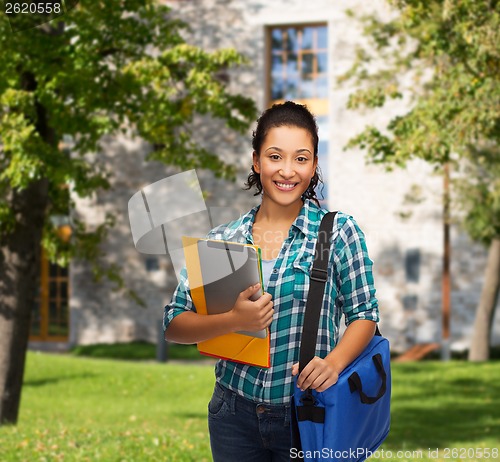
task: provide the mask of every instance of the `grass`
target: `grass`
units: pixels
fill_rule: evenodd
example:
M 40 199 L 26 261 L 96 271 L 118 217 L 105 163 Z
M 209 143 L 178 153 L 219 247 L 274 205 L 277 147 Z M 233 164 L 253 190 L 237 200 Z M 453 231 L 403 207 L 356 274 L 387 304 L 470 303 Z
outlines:
M 427 361 L 419 363 L 393 364 L 393 396 L 391 414 L 391 434 L 382 447 L 393 452 L 419 449 L 423 451 L 423 458 L 409 458 L 405 460 L 498 460 L 500 456 L 492 458 L 472 457 L 454 457 L 446 458 L 447 453 L 446 448 L 458 449 L 459 453 L 472 454 L 471 450 L 483 448 L 500 450 L 500 363 L 495 361 L 484 363 L 471 363 L 460 361 L 445 363 Z M 439 458 L 429 457 L 429 450 L 439 449 Z
M 81 356 L 85 357 L 115 359 L 140 360 L 155 360 L 156 356 L 156 345 L 146 342 L 137 341 L 128 343 L 102 344 L 83 345 L 74 347 L 70 353 L 76 356 Z M 167 349 L 168 359 L 195 360 L 200 360 L 207 358 L 200 354 L 195 345 L 168 344 Z
M 209 444 L 207 436 L 206 407 L 213 388 L 213 367 L 202 365 L 186 365 L 146 363 L 82 358 L 29 352 L 18 427 L 0 428 L 0 461 L 168 461 L 209 461 Z
M 0 427 L 0 461 L 7 461 L 131 461 L 195 461 L 211 461 L 206 418 L 206 408 L 213 386 L 213 367 L 202 363 L 184 364 L 118 361 L 36 353 L 29 353 L 19 422 L 16 427 Z M 471 461 L 498 460 L 499 457 L 469 457 L 476 448 L 500 448 L 500 362 L 474 364 L 461 361 L 445 363 L 428 361 L 393 365 L 392 432 L 379 450 L 382 456 L 371 460 L 428 461 Z M 465 457 L 459 458 L 445 452 L 445 448 L 468 450 Z M 439 454 L 430 453 L 439 447 Z

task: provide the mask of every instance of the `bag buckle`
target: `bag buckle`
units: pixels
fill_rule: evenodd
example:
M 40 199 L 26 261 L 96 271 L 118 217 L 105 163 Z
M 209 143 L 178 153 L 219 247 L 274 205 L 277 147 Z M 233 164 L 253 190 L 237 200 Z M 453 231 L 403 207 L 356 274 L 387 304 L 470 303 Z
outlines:
M 327 270 L 320 269 L 316 268 L 313 267 L 311 272 L 310 279 L 323 283 L 327 281 Z
M 316 401 L 312 393 L 311 389 L 308 389 L 304 395 L 300 398 L 300 402 L 304 405 L 296 407 L 297 415 L 297 419 L 299 422 L 304 421 L 310 421 L 316 423 L 325 423 L 325 408 L 323 407 L 316 406 Z
M 307 390 L 304 394 L 300 399 L 300 402 L 305 406 L 313 406 L 316 404 L 316 400 L 315 400 L 311 390 L 309 389 L 307 389 Z

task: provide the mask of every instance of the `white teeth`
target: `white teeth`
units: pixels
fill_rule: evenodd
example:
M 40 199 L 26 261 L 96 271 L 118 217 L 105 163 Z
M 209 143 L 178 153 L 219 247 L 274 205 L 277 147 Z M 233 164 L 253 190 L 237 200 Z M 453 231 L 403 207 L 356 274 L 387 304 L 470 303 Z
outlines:
M 296 185 L 294 184 L 284 184 L 277 182 L 276 181 L 277 186 L 279 186 L 281 188 L 287 189 L 291 189 Z

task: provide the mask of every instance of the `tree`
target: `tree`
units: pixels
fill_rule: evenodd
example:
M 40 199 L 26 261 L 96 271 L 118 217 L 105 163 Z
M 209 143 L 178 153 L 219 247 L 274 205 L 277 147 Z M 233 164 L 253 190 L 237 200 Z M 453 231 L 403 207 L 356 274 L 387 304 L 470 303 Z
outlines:
M 64 264 L 74 257 L 85 258 L 91 261 L 98 276 L 106 276 L 119 283 L 120 277 L 116 267 L 100 267 L 98 244 L 112 220 L 90 233 L 83 222 L 75 222 L 71 242 L 66 243 L 59 238 L 49 217 L 67 210 L 68 204 L 73 205 L 67 183 L 78 196 L 87 196 L 99 188 L 109 188 L 109 177 L 96 155 L 101 137 L 106 134 L 115 134 L 130 128 L 155 147 L 149 158 L 186 169 L 197 168 L 214 170 L 219 177 L 234 178 L 234 168 L 192 141 L 189 126 L 197 114 L 210 115 L 223 121 L 232 129 L 244 132 L 257 113 L 254 102 L 248 98 L 228 92 L 220 75 L 230 67 L 244 63 L 245 59 L 234 50 L 221 50 L 209 53 L 186 43 L 182 36 L 189 27 L 173 16 L 168 8 L 153 0 L 108 0 L 104 1 L 82 1 L 67 14 L 41 26 L 13 34 L 5 16 L 0 17 L 0 357 L 0 424 L 17 422 L 32 305 L 35 301 L 41 244 L 46 249 L 51 260 Z M 64 134 L 75 139 L 70 156 L 58 149 Z
M 382 21 L 374 15 L 362 18 L 370 45 L 359 49 L 355 64 L 341 79 L 355 82 L 359 89 L 350 96 L 349 107 L 383 107 L 389 100 L 411 94 L 411 106 L 405 114 L 393 118 L 383 130 L 370 125 L 348 143 L 350 147 L 357 146 L 366 150 L 369 159 L 388 168 L 404 167 L 409 160 L 419 157 L 432 164 L 438 172 L 450 167 L 454 172 L 453 191 L 457 206 L 462 210 L 464 228 L 474 240 L 481 242 L 489 248 L 483 288 L 476 314 L 476 320 L 469 358 L 475 360 L 488 359 L 492 323 L 500 286 L 500 104 L 500 7 L 497 0 L 389 0 L 397 15 L 389 21 Z

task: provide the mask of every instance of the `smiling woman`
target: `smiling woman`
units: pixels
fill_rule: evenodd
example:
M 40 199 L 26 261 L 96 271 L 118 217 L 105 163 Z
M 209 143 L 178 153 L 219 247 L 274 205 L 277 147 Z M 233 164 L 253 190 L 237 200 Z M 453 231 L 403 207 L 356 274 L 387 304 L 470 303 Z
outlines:
M 294 204 L 300 209 L 302 205 L 301 197 L 309 187 L 316 170 L 317 161 L 311 136 L 307 130 L 299 127 L 283 126 L 270 128 L 260 154 L 253 152 L 253 166 L 255 174 L 259 174 L 264 193 L 272 201 L 277 201 L 281 205 Z M 276 194 L 276 190 L 287 193 L 285 195 Z
M 293 210 L 296 217 L 303 205 L 302 197 L 309 187 L 317 166 L 317 156 L 315 156 L 311 137 L 307 130 L 297 127 L 283 126 L 270 129 L 265 139 L 264 145 L 260 155 L 254 152 L 253 171 L 259 175 L 263 190 L 263 204 L 267 205 L 261 208 L 257 214 L 253 229 L 253 236 L 255 244 L 260 246 L 264 260 L 272 260 L 277 258 L 292 222 L 285 219 L 281 225 L 275 222 L 283 208 Z M 273 236 L 272 242 L 266 239 L 269 235 Z M 302 147 L 296 149 L 297 145 Z M 281 235 L 281 239 L 276 238 Z
M 277 104 L 271 109 L 264 112 L 260 118 L 254 134 L 252 144 L 253 150 L 253 160 L 252 171 L 248 177 L 247 190 L 255 186 L 257 190 L 255 196 L 263 192 L 263 188 L 260 170 L 260 163 L 268 159 L 279 166 L 278 176 L 274 177 L 276 182 L 280 179 L 285 188 L 297 178 L 293 178 L 294 169 L 299 168 L 298 173 L 304 174 L 307 170 L 312 168 L 311 176 L 302 179 L 304 188 L 299 196 L 312 199 L 319 205 L 315 189 L 321 181 L 318 170 L 318 147 L 319 143 L 318 128 L 314 117 L 305 106 L 288 101 L 282 104 Z M 285 160 L 290 157 L 288 164 Z
M 216 383 L 213 395 L 208 407 L 208 417 L 212 455 L 215 462 L 238 460 L 242 462 L 289 461 L 291 445 L 290 424 L 290 406 L 294 377 L 298 372 L 300 337 L 309 287 L 310 271 L 320 223 L 327 210 L 320 207 L 315 189 L 320 180 L 318 172 L 318 127 L 315 118 L 306 106 L 289 101 L 269 107 L 259 118 L 252 142 L 253 151 L 251 172 L 248 178 L 247 189 L 256 188 L 256 195 L 261 195 L 261 203 L 234 222 L 219 226 L 208 234 L 210 239 L 257 244 L 262 252 L 264 294 L 253 302 L 250 297 L 260 288 L 251 287 L 240 293 L 232 309 L 225 313 L 208 316 L 199 316 L 194 307 L 185 270 L 180 275 L 181 282 L 174 293 L 171 303 L 165 307 L 164 323 L 167 340 L 182 343 L 194 343 L 238 330 L 252 331 L 268 328 L 270 340 L 270 368 L 263 368 L 219 359 L 215 369 Z M 297 386 L 323 391 L 335 383 L 340 372 L 358 356 L 372 337 L 379 317 L 372 274 L 372 262 L 368 256 L 363 236 L 352 217 L 338 211 L 333 224 L 332 248 L 326 289 L 325 306 L 321 318 L 318 356 L 309 362 L 297 379 Z M 349 327 L 339 341 L 339 325 L 343 314 Z

